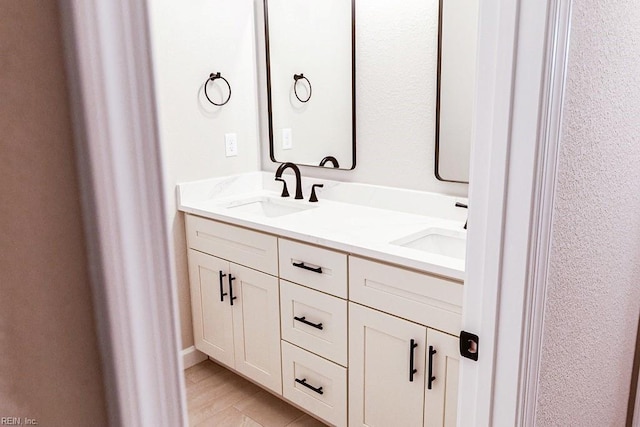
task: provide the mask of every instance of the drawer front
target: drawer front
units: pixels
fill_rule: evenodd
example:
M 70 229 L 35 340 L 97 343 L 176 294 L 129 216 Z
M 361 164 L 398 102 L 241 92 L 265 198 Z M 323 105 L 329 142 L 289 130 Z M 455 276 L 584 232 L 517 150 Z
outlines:
M 277 276 L 278 272 L 278 264 L 277 237 L 222 223 L 212 220 L 190 215 L 186 215 L 185 221 L 188 247 L 206 253 L 258 270 Z
M 296 345 L 333 361 L 343 366 L 347 366 L 347 301 L 328 295 L 286 281 L 280 280 L 281 324 L 282 338 Z
M 351 300 L 431 327 L 451 334 L 458 335 L 461 327 L 461 320 L 463 287 L 461 283 L 448 280 L 434 276 L 419 273 L 351 256 L 349 260 L 349 292 Z
M 289 281 L 300 284 L 343 298 L 347 298 L 347 255 L 341 253 L 313 246 L 282 239 L 279 239 L 279 255 L 280 277 Z
M 347 372 L 345 368 L 304 350 L 282 341 L 283 381 L 283 396 L 319 418 L 333 425 L 340 426 L 347 426 Z

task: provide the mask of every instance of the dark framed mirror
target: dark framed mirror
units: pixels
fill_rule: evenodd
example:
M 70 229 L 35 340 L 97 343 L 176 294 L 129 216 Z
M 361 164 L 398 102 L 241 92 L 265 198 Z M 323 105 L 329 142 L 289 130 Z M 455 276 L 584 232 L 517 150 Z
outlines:
M 302 165 L 343 169 L 354 169 L 356 164 L 355 79 L 355 0 L 264 0 L 265 37 L 270 158 L 274 162 L 292 162 Z
M 438 50 L 438 76 L 436 114 L 435 174 L 440 181 L 469 183 L 469 168 L 472 133 L 472 122 L 475 88 L 477 29 L 479 6 L 479 0 L 440 0 L 439 5 Z

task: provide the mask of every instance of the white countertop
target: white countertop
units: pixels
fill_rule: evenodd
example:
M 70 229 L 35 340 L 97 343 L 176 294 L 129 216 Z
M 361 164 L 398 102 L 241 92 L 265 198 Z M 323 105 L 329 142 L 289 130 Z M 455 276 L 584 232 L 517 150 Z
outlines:
M 180 184 L 177 189 L 179 210 L 188 213 L 273 234 L 403 266 L 462 281 L 464 277 L 465 261 L 460 259 L 435 254 L 390 243 L 407 236 L 431 228 L 462 230 L 467 214 L 466 209 L 456 208 L 455 201 L 466 203 L 466 199 L 432 193 L 326 180 L 303 179 L 303 189 L 305 200 L 294 200 L 295 184 L 292 175 L 285 175 L 291 197 L 280 199 L 281 183 L 273 181 L 273 173 L 253 172 L 244 174 Z M 268 217 L 228 208 L 233 202 L 253 197 L 266 197 L 275 197 L 290 206 L 303 206 L 309 209 L 277 217 Z M 320 202 L 314 203 L 308 202 L 311 184 L 321 183 L 325 186 L 316 190 Z

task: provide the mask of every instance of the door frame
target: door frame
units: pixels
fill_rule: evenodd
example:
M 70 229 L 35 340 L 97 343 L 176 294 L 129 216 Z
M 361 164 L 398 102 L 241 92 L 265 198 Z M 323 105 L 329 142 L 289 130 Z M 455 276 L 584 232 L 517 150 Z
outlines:
M 572 0 L 481 0 L 479 28 L 476 107 L 470 178 L 466 280 L 463 304 L 463 330 L 479 334 L 478 362 L 462 358 L 460 390 L 476 390 L 459 396 L 458 426 L 535 426 L 535 416 L 552 226 L 553 208 L 569 42 Z
M 459 390 L 473 390 L 460 396 L 458 426 L 527 425 L 534 424 L 557 160 L 571 18 L 571 0 L 479 0 L 478 77 L 471 172 L 467 270 L 464 300 L 463 329 L 480 335 L 478 362 L 462 359 Z M 138 0 L 59 0 L 63 21 L 85 223 L 91 265 L 94 302 L 104 368 L 109 413 L 111 424 L 173 427 L 187 422 L 179 342 L 176 287 L 173 278 L 162 181 L 161 152 L 157 129 L 148 18 L 146 2 Z
M 183 362 L 179 355 L 179 328 L 177 308 L 177 289 L 169 256 L 172 250 L 165 211 L 161 153 L 157 129 L 152 66 L 146 2 L 137 0 L 58 0 L 64 44 L 84 223 L 95 318 L 105 384 L 105 394 L 109 425 L 171 427 L 186 425 L 186 400 L 184 394 Z

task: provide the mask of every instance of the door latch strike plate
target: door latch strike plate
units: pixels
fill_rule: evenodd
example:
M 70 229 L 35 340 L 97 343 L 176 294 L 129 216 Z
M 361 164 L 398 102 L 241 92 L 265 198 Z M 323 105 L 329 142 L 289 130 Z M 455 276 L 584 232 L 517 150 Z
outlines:
M 479 337 L 477 335 L 464 331 L 460 332 L 459 344 L 460 352 L 461 356 L 472 360 L 477 361 L 478 359 Z

